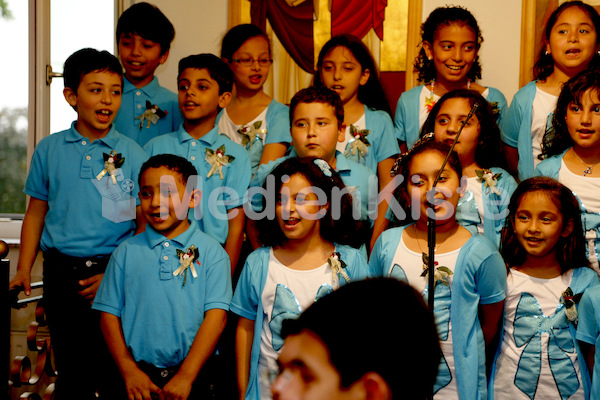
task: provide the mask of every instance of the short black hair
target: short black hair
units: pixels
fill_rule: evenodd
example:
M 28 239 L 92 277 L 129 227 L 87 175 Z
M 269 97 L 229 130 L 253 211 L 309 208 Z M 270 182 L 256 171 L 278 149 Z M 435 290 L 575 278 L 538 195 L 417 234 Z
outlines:
M 184 158 L 173 154 L 159 154 L 151 157 L 142 165 L 138 178 L 138 184 L 141 188 L 141 181 L 143 173 L 150 168 L 157 168 L 164 167 L 181 175 L 181 181 L 187 188 L 187 184 L 189 177 L 198 175 L 197 170 L 193 165 L 193 164 Z
M 289 112 L 290 126 L 293 126 L 294 113 L 296 108 L 299 103 L 322 103 L 327 104 L 333 107 L 335 115 L 338 121 L 338 129 L 342 126 L 344 119 L 344 110 L 342 101 L 339 95 L 334 91 L 324 86 L 310 86 L 300 90 L 291 99 Z
M 121 80 L 121 84 L 123 84 L 123 74 L 121 65 L 116 57 L 107 51 L 100 51 L 90 48 L 85 48 L 77 51 L 70 55 L 65 62 L 63 69 L 63 75 L 65 88 L 70 88 L 76 94 L 80 83 L 84 76 L 93 72 L 112 72 L 119 75 Z
M 432 313 L 425 304 L 421 295 L 408 285 L 394 278 L 377 278 L 352 282 L 319 299 L 303 312 L 298 319 L 283 320 L 282 337 L 298 334 L 305 329 L 317 335 L 328 349 L 331 363 L 339 372 L 342 386 L 346 389 L 367 373 L 374 372 L 380 375 L 390 387 L 393 399 L 424 399 L 431 394 L 436 377 L 441 355 L 437 332 Z
M 158 43 L 161 48 L 161 55 L 165 54 L 169 49 L 175 35 L 175 31 L 173 25 L 163 13 L 154 5 L 144 2 L 134 4 L 123 12 L 119 18 L 117 23 L 116 34 L 116 41 L 118 46 L 121 35 L 128 35 L 137 34 L 143 38 Z
M 177 81 L 184 70 L 189 68 L 198 69 L 207 69 L 208 72 L 211 78 L 215 80 L 219 86 L 219 94 L 221 94 L 232 91 L 234 76 L 228 64 L 213 54 L 207 53 L 203 53 L 201 54 L 191 55 L 181 59 L 179 63 Z

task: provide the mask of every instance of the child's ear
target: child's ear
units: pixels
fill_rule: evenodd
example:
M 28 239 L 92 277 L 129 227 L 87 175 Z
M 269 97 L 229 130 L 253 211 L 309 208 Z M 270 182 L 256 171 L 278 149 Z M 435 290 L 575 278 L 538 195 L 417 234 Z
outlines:
M 161 55 L 160 54 L 159 60 L 159 64 L 163 64 L 167 61 L 169 54 L 169 50 L 166 51 L 166 52 Z
M 343 122 L 339 125 L 338 132 L 338 137 L 337 141 L 340 142 L 344 142 L 345 138 L 346 126 Z
M 422 45 L 423 49 L 425 51 L 426 57 L 429 59 L 427 60 L 432 60 L 433 56 L 432 48 L 431 44 L 427 41 L 424 41 Z
M 77 95 L 71 88 L 65 87 L 63 91 L 63 94 L 65 98 L 69 105 L 73 106 L 71 107 L 76 107 L 77 103 Z
M 545 49 L 546 55 L 550 55 L 551 53 L 551 51 L 549 43 L 545 43 Z
M 222 109 L 227 107 L 231 100 L 231 92 L 225 92 L 219 95 L 219 107 Z
M 370 71 L 369 69 L 365 69 L 362 73 L 359 83 L 360 87 L 361 86 L 365 85 L 368 81 L 370 77 Z
M 388 400 L 392 398 L 391 390 L 388 384 L 382 376 L 375 372 L 367 372 L 358 380 L 353 383 L 350 388 L 350 391 L 354 391 L 361 394 L 357 397 L 367 400 Z
M 193 209 L 200 204 L 201 196 L 202 198 L 202 193 L 200 189 L 194 189 L 191 194 L 190 198 L 189 207 L 191 209 Z
M 574 228 L 574 223 L 573 219 L 569 219 L 566 223 L 563 223 L 563 229 L 561 233 L 561 236 L 564 237 L 568 237 L 572 232 Z

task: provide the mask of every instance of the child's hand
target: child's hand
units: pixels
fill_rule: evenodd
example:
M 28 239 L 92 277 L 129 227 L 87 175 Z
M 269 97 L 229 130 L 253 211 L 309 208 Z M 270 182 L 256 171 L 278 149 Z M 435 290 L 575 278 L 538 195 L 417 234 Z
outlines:
M 98 274 L 83 280 L 81 280 L 78 282 L 80 286 L 85 287 L 78 293 L 82 296 L 91 302 L 94 300 L 96 294 L 103 276 L 105 274 Z
M 9 283 L 9 289 L 22 288 L 25 294 L 25 295 L 29 296 L 31 293 L 31 278 L 29 272 L 22 269 L 17 269 L 16 275 Z
M 139 369 L 136 368 L 129 371 L 124 377 L 128 398 L 131 400 L 137 400 L 141 399 L 146 400 L 150 400 L 157 397 L 161 398 L 161 389 L 153 383 L 145 373 Z
M 192 386 L 192 381 L 183 377 L 179 374 L 175 374 L 167 383 L 163 388 L 161 394 L 159 398 L 161 400 L 186 400 L 191 392 Z

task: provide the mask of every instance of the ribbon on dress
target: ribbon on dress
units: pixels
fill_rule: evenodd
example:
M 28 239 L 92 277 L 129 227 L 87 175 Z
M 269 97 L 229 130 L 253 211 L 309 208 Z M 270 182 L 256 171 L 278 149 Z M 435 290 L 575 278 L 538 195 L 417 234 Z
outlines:
M 302 310 L 296 297 L 288 287 L 282 284 L 277 284 L 271 317 L 269 324 L 270 329 L 272 333 L 272 343 L 274 351 L 279 351 L 283 345 L 284 341 L 281 336 L 282 324 L 285 319 L 297 319 L 300 315 Z M 319 287 L 315 299 L 315 301 L 332 292 L 333 290 L 332 286 L 328 284 L 324 284 Z
M 558 305 L 553 316 L 544 315 L 536 298 L 528 293 L 522 293 L 516 310 L 513 336 L 517 347 L 525 346 L 519 360 L 514 382 L 519 389 L 531 399 L 535 397 L 541 370 L 542 356 L 542 333 L 548 333 L 548 358 L 550 369 L 558 391 L 563 399 L 569 398 L 579 389 L 580 383 L 572 360 L 569 355 L 575 353 L 575 348 L 565 313 L 565 308 L 563 302 Z

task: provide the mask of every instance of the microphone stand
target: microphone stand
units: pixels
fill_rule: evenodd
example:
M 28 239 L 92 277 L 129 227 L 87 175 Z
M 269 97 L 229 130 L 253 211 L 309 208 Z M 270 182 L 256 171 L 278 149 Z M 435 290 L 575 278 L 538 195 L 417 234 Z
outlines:
M 435 261 L 436 229 L 435 219 L 430 216 L 430 212 L 428 214 L 427 228 L 428 246 L 428 306 L 433 314 L 434 308 L 434 293 L 435 289 L 434 274 Z M 463 129 L 478 108 L 478 104 L 475 103 L 466 118 L 461 125 L 453 142 L 434 181 L 432 189 L 434 196 L 436 191 L 436 187 L 443 171 Z M 433 206 L 433 202 L 429 204 Z

